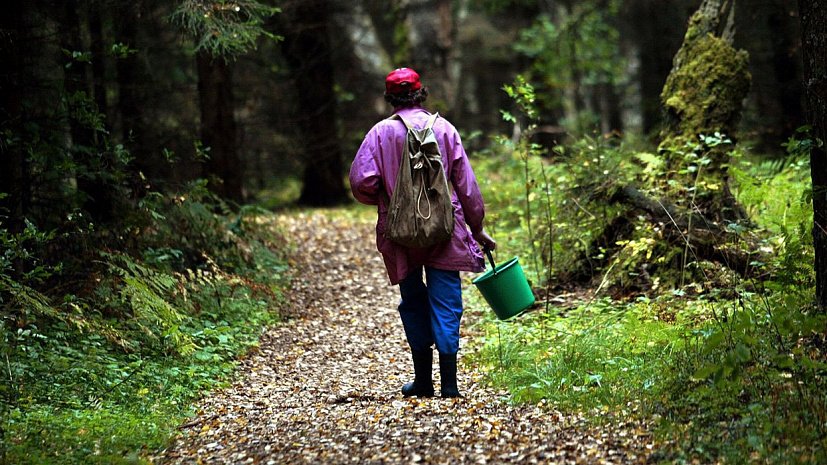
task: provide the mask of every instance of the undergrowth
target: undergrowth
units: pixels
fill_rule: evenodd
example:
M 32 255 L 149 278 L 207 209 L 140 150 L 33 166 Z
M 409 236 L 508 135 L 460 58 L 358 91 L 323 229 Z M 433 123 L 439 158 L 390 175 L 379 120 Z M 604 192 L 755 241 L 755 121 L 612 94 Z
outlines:
M 0 304 L 2 308 L 0 354 L 2 358 L 0 463 L 30 464 L 142 463 L 152 453 L 165 445 L 185 417 L 192 414 L 191 402 L 228 378 L 239 355 L 255 346 L 263 326 L 276 322 L 287 278 L 282 239 L 265 212 L 247 208 L 235 213 L 206 190 L 204 183 L 198 183 L 176 195 L 148 194 L 118 241 L 89 230 L 41 232 L 33 225 L 17 235 L 2 229 L 1 239 L 6 252 L 0 260 Z M 68 247 L 78 255 L 60 254 L 61 260 L 50 258 L 58 246 Z M 89 245 L 74 249 L 68 243 Z M 121 244 L 117 249 L 106 244 Z
M 651 312 L 652 303 L 645 301 L 621 305 L 608 299 L 601 299 L 567 309 L 552 307 L 550 312 L 536 311 L 524 315 L 514 322 L 492 322 L 487 328 L 482 357 L 488 367 L 490 381 L 508 388 L 516 402 L 536 402 L 543 400 L 556 407 L 569 411 L 588 411 L 606 406 L 623 407 L 627 401 L 639 399 L 645 392 L 655 390 L 662 381 L 660 375 L 676 347 L 677 334 L 674 326 L 659 320 L 657 315 Z
M 523 138 L 516 143 L 505 140 L 486 157 L 473 161 L 490 212 L 487 223 L 498 242 L 499 257 L 518 255 L 540 302 L 527 312 L 506 322 L 496 321 L 491 312 L 483 319 L 481 347 L 475 356 L 487 372 L 489 382 L 508 389 L 515 402 L 543 402 L 565 412 L 581 412 L 596 423 L 630 416 L 648 423 L 659 441 L 651 460 L 669 463 L 821 463 L 827 461 L 827 340 L 827 318 L 813 307 L 812 209 L 809 191 L 809 166 L 800 133 L 786 145 L 788 153 L 784 161 L 763 161 L 743 153 L 734 154 L 729 169 L 734 195 L 749 214 L 752 225 L 728 225 L 731 242 L 738 247 L 744 234 L 760 238 L 749 278 L 694 260 L 685 260 L 678 275 L 655 274 L 659 261 L 673 260 L 658 247 L 656 230 L 641 226 L 609 261 L 600 262 L 602 250 L 587 250 L 587 245 L 614 212 L 603 195 L 616 180 L 656 181 L 663 166 L 652 152 L 620 142 L 588 137 L 548 153 Z M 601 265 L 589 289 L 573 289 L 555 284 L 583 253 Z M 612 299 L 609 287 L 632 281 L 648 271 L 647 286 Z M 508 92 L 520 104 L 530 105 L 531 91 L 520 91 L 520 82 Z M 473 294 L 468 300 L 472 308 L 486 305 Z

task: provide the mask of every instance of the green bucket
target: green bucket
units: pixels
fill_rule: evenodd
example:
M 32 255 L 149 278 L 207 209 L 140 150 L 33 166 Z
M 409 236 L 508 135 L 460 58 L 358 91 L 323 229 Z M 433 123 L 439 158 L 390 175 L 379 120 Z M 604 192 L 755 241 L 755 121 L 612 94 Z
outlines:
M 505 320 L 514 316 L 534 304 L 535 298 L 516 256 L 498 267 L 495 263 L 490 251 L 485 251 L 493 268 L 484 274 L 476 278 L 472 282 L 478 289 L 500 320 Z

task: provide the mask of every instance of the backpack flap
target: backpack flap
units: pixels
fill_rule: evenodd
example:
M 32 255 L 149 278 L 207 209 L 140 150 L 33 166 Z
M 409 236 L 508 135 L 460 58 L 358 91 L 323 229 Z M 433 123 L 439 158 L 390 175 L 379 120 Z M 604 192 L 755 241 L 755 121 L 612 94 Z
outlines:
M 425 127 L 418 129 L 411 126 L 398 114 L 393 116 L 405 123 L 407 130 L 407 142 L 403 148 L 403 153 L 393 195 L 390 200 L 388 226 L 384 235 L 389 239 L 403 246 L 417 248 L 427 247 L 445 242 L 451 238 L 454 226 L 453 209 L 450 192 L 437 140 L 432 128 L 438 114 L 434 113 L 429 119 Z

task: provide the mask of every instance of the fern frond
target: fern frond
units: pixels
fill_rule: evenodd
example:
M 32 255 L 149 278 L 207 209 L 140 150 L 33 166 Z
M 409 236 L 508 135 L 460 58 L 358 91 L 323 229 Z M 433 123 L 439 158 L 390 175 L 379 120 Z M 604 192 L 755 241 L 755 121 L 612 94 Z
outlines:
M 24 314 L 36 316 L 44 316 L 59 319 L 61 316 L 59 311 L 52 306 L 49 298 L 40 292 L 30 287 L 15 280 L 6 274 L 0 272 L 0 304 L 13 314 Z
M 179 291 L 179 282 L 174 276 L 153 270 L 139 263 L 127 255 L 119 254 L 103 253 L 112 272 L 121 278 L 122 284 L 119 294 L 124 303 L 129 305 L 135 317 L 135 324 L 148 336 L 168 344 L 175 351 L 181 354 L 191 353 L 195 348 L 191 338 L 180 330 L 180 324 L 188 318 L 185 308 L 180 308 L 173 304 L 174 297 Z

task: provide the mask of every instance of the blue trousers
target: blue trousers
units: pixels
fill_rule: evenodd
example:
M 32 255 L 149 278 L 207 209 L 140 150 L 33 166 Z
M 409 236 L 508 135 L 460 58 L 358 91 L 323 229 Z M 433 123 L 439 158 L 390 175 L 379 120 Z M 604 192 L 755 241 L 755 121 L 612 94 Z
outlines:
M 426 281 L 423 283 L 423 267 L 417 267 L 400 284 L 401 301 L 398 308 L 409 345 L 412 351 L 422 351 L 431 350 L 432 345 L 436 345 L 438 352 L 444 355 L 457 354 L 459 347 L 459 336 L 460 322 L 463 310 L 459 272 L 435 269 L 430 267 L 424 267 Z

